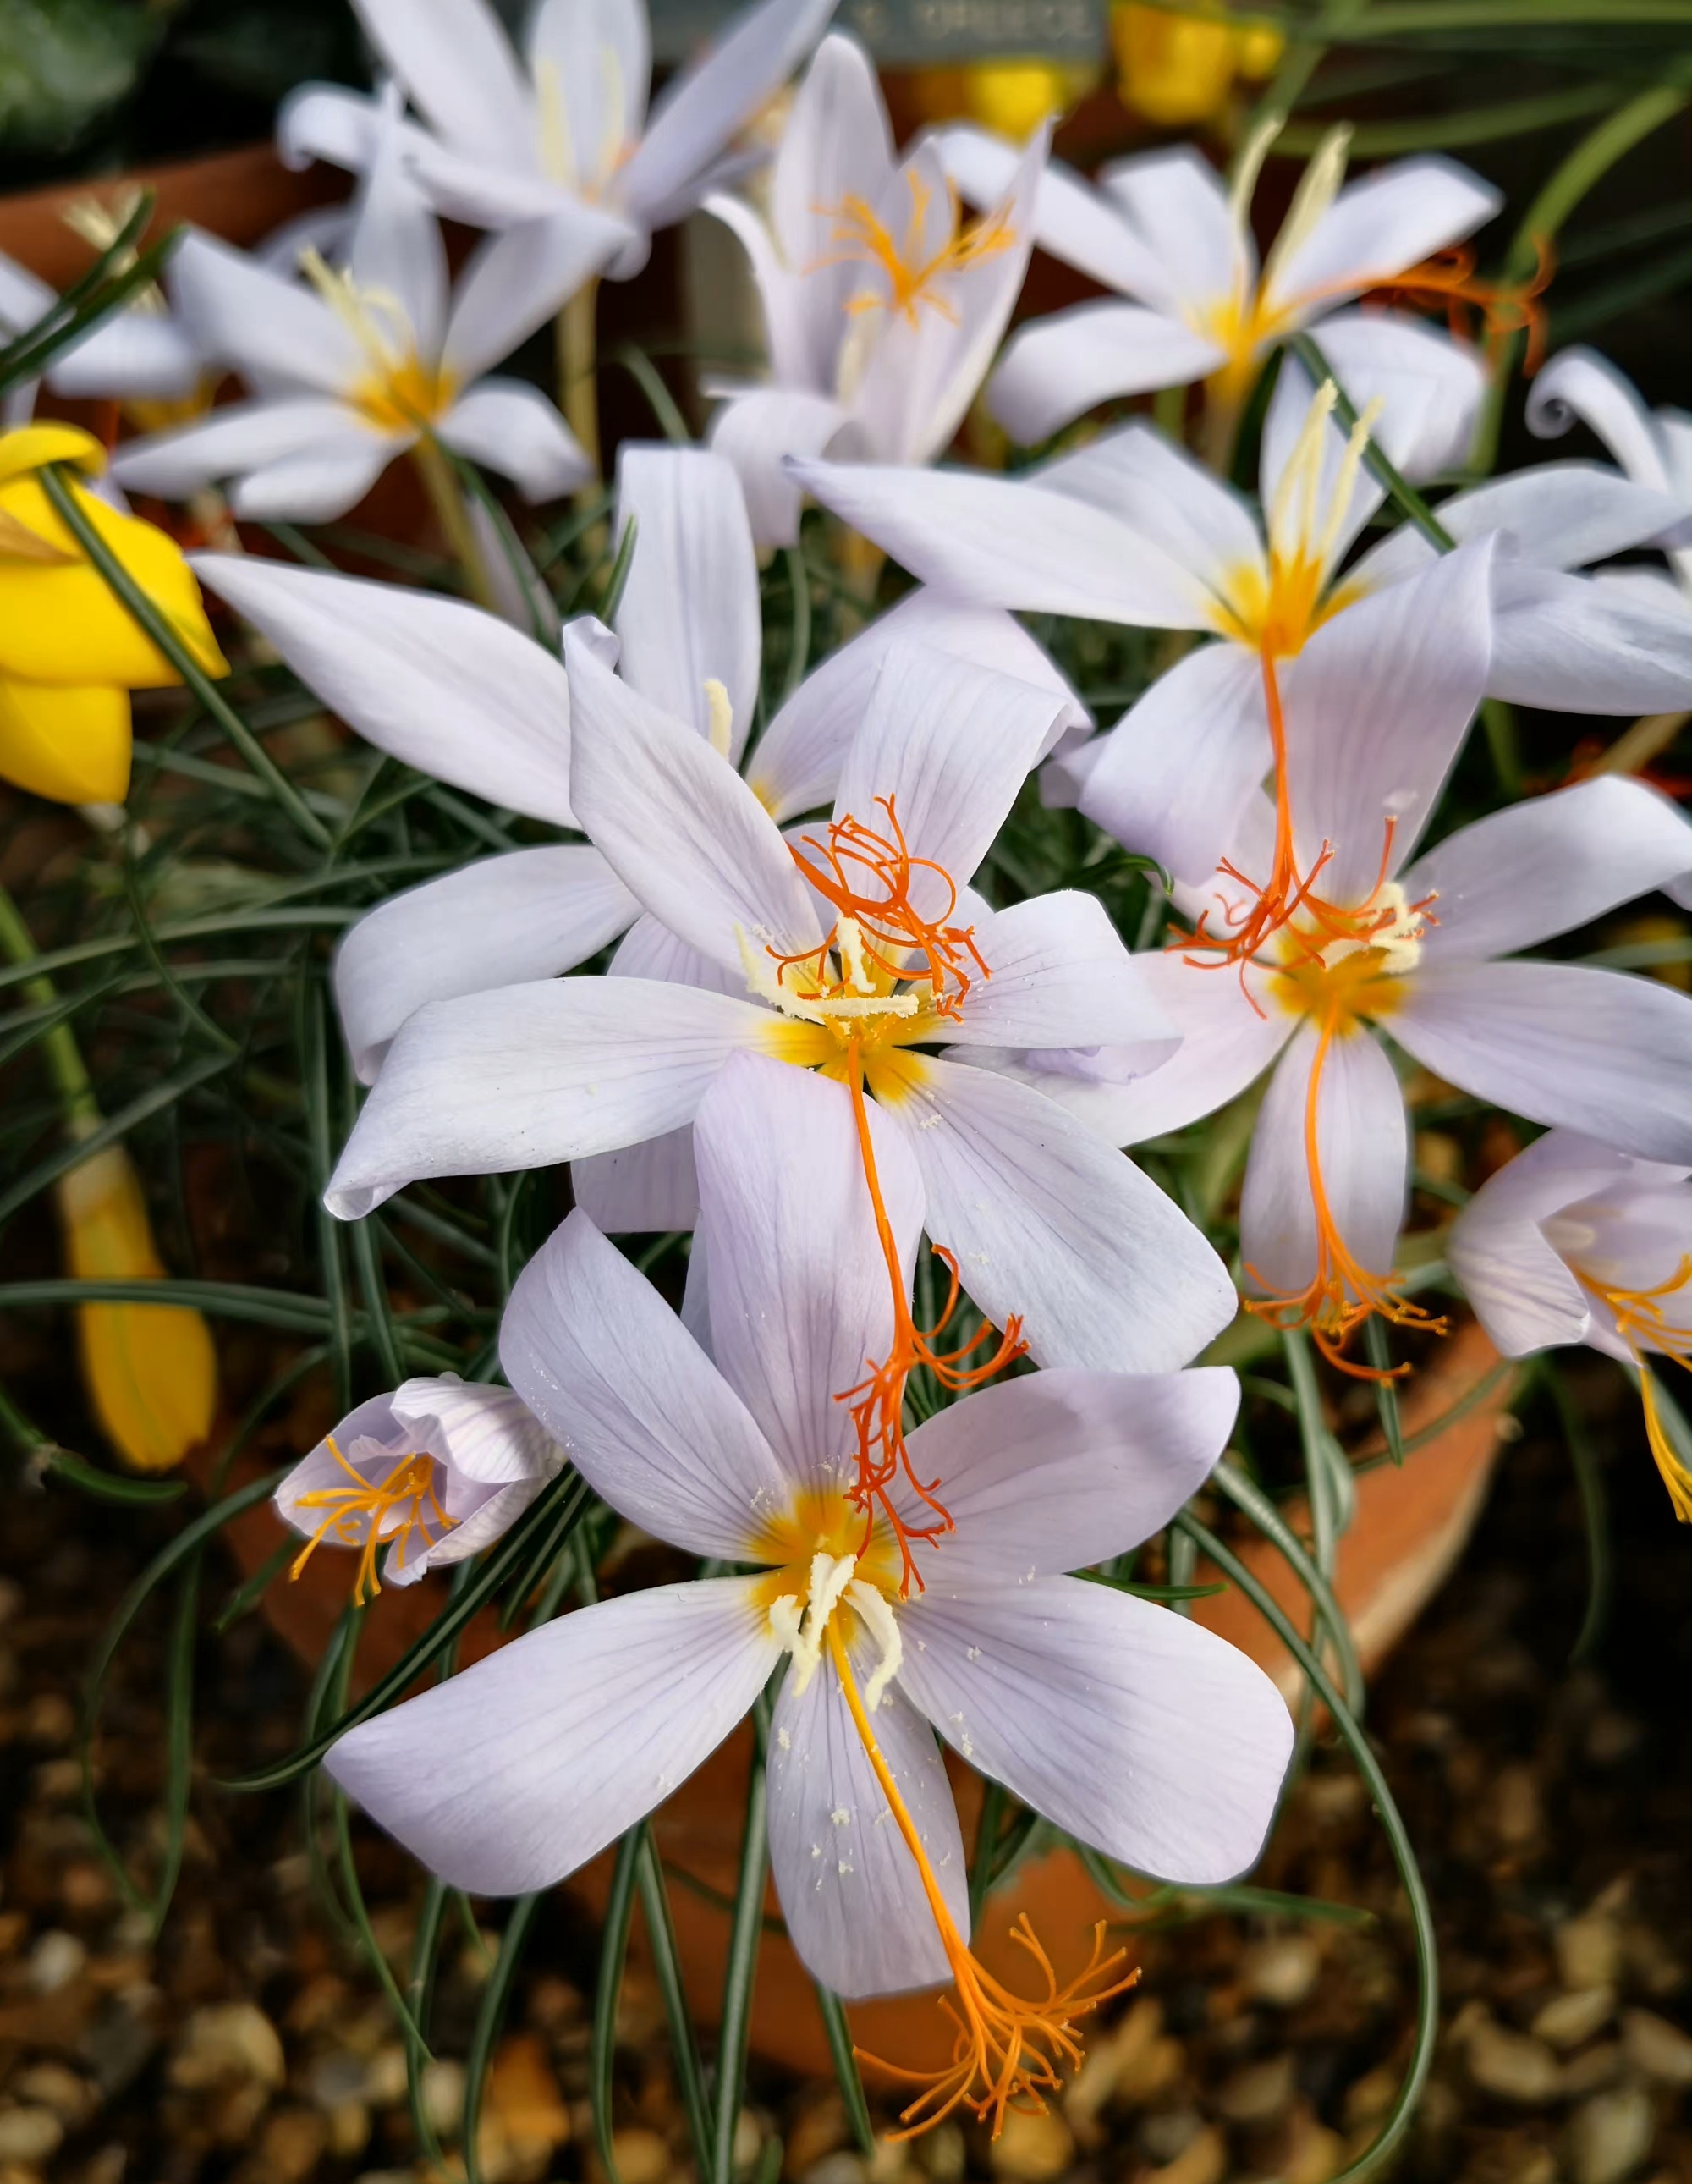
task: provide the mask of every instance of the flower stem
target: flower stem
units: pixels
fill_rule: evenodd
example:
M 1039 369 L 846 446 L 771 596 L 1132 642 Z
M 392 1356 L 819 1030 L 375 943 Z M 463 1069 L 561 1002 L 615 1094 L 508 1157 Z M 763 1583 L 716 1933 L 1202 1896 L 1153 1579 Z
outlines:
M 83 1138 L 97 1127 L 101 1117 L 85 1065 L 68 1023 L 58 1023 L 47 1032 L 42 1040 L 48 1067 L 61 1100 L 66 1131 L 73 1138 Z M 23 966 L 36 960 L 38 953 L 28 928 L 8 891 L 0 885 L 0 949 L 12 962 Z M 58 991 L 44 972 L 25 980 L 22 991 L 33 1005 L 51 1009 L 58 1004 Z
M 589 279 L 561 308 L 556 323 L 559 402 L 569 427 L 593 468 L 596 479 L 601 465 L 601 446 L 597 394 L 596 348 L 598 276 Z M 578 502 L 592 494 L 596 488 L 591 481 L 578 492 Z
M 448 455 L 432 435 L 426 433 L 419 437 L 410 452 L 453 555 L 459 566 L 470 593 L 477 604 L 491 612 L 498 612 L 498 604 L 463 494 Z

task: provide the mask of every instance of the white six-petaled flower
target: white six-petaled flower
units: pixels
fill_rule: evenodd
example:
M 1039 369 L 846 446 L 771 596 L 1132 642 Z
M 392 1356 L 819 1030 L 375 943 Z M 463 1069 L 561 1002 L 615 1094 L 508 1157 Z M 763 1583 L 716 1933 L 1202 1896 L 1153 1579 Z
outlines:
M 770 364 L 767 385 L 713 387 L 730 398 L 712 422 L 711 439 L 740 471 L 760 545 L 791 543 L 797 536 L 800 494 L 781 459 L 827 451 L 882 461 L 925 464 L 949 445 L 982 382 L 1021 289 L 1032 244 L 1032 206 L 1045 152 L 1044 133 L 1020 157 L 1000 197 L 974 223 L 966 220 L 932 140 L 922 140 L 899 161 L 874 68 L 860 45 L 836 35 L 824 41 L 796 94 L 769 178 L 770 220 L 733 196 L 714 194 L 706 205 L 743 243 L 761 300 Z
M 836 1396 L 891 1340 L 893 1314 L 874 1221 L 854 1178 L 850 1118 L 821 1083 L 754 1057 L 738 1058 L 701 1105 L 697 1125 L 706 1275 L 705 1349 L 579 1210 L 522 1273 L 501 1329 L 502 1365 L 599 1495 L 646 1532 L 757 1573 L 665 1585 L 572 1613 L 341 1740 L 326 1763 L 341 1785 L 431 1868 L 477 1893 L 527 1892 L 566 1875 L 665 1799 L 741 1719 L 785 1652 L 792 1658 L 774 1708 L 768 1752 L 770 1856 L 789 1933 L 804 1964 L 834 1992 L 856 1997 L 958 1979 L 960 2009 L 974 2007 L 964 1849 L 933 1731 L 1039 1813 L 1135 1870 L 1201 1885 L 1227 1880 L 1252 1862 L 1272 1813 L 1292 1740 L 1286 1708 L 1264 1673 L 1213 1635 L 1165 1609 L 1063 1574 L 1118 1553 L 1160 1527 L 1205 1479 L 1224 1445 L 1238 1401 L 1233 1374 L 1216 1368 L 1143 1376 L 1049 1371 L 965 1399 L 912 1434 L 918 1468 L 943 1479 L 953 1527 L 924 1562 L 924 1589 L 903 1595 L 888 1536 L 851 1502 L 850 1427 Z M 924 1217 L 921 1183 L 904 1144 L 875 1118 L 888 1215 L 906 1270 Z
M 449 1373 L 411 1380 L 356 1407 L 287 1475 L 274 1496 L 279 1515 L 308 1542 L 292 1568 L 295 1577 L 318 1546 L 356 1548 L 361 1555 L 353 1595 L 359 1602 L 380 1590 L 376 1562 L 384 1549 L 381 1580 L 401 1585 L 479 1552 L 506 1531 L 564 1464 L 564 1451 L 510 1389 L 467 1383 Z

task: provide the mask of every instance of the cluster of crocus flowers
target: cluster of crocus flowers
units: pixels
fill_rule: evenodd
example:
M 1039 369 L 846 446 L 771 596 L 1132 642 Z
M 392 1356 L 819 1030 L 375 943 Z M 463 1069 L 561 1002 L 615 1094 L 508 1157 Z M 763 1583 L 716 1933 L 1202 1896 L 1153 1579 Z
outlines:
M 127 793 L 131 759 L 131 690 L 174 685 L 180 677 L 106 582 L 47 496 L 40 473 L 55 465 L 96 479 L 105 467 L 104 452 L 89 433 L 66 425 L 42 423 L 0 435 L 0 777 L 54 801 L 75 804 L 120 803 Z M 168 620 L 185 648 L 208 673 L 221 676 L 227 670 L 206 618 L 197 584 L 177 546 L 163 532 L 73 481 L 67 485 L 76 507 L 124 570 Z
M 933 1732 L 1061 1827 L 1138 1870 L 1197 1885 L 1227 1880 L 1254 1859 L 1274 1808 L 1293 1738 L 1285 1706 L 1264 1674 L 1214 1635 L 1111 1587 L 1065 1574 L 1150 1535 L 1199 1485 L 1226 1442 L 1238 1398 L 1229 1372 L 1047 1372 L 964 1398 L 911 1435 L 915 1469 L 945 1478 L 949 1528 L 924 1554 L 921 1582 L 903 1584 L 893 1525 L 856 1502 L 852 1425 L 838 1395 L 892 1340 L 895 1315 L 876 1221 L 859 1182 L 853 1117 L 832 1086 L 761 1056 L 739 1056 L 699 1106 L 699 1340 L 579 1210 L 524 1270 L 501 1327 L 501 1362 L 510 1381 L 604 1500 L 645 1531 L 750 1573 L 662 1585 L 569 1614 L 338 1741 L 326 1763 L 337 1782 L 432 1869 L 471 1891 L 509 1894 L 551 1886 L 638 1821 L 728 1736 L 786 1656 L 768 1746 L 770 1858 L 789 1936 L 814 1975 L 848 1997 L 951 1981 L 942 2003 L 956 2037 L 952 2063 L 915 2085 L 904 2121 L 920 2129 L 965 2104 L 993 2123 L 1054 2089 L 1080 2053 L 1077 2023 L 1127 1979 L 1120 1953 L 1062 1978 L 1030 1935 L 1032 1997 L 993 1977 L 971 1954 L 964 1846 Z M 925 1215 L 921 1181 L 904 1140 L 873 1119 L 883 1212 L 905 1285 Z

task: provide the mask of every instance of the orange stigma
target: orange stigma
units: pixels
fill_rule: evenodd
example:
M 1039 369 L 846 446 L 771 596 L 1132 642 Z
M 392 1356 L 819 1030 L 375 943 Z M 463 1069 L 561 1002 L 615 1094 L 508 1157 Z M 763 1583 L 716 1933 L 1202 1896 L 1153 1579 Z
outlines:
M 903 244 L 862 196 L 849 192 L 837 207 L 815 207 L 816 213 L 836 222 L 830 239 L 837 251 L 805 270 L 860 262 L 880 269 L 888 281 L 888 295 L 858 294 L 845 307 L 854 315 L 883 307 L 903 316 L 914 329 L 920 324 L 919 306 L 925 303 L 951 323 L 957 323 L 957 313 L 945 298 L 934 292 L 934 284 L 944 276 L 963 273 L 1009 249 L 1016 240 L 1005 207 L 966 227 L 962 226 L 957 190 L 949 183 L 949 215 L 944 243 L 925 257 L 924 231 L 932 192 L 914 168 L 905 173 L 913 205 Z
M 1105 1923 L 1095 1926 L 1092 1954 L 1083 1972 L 1062 1986 L 1025 1913 L 1017 1919 L 1010 1936 L 1032 1957 L 1045 1980 L 1046 1993 L 1032 2001 L 1014 1994 L 981 1965 L 959 1935 L 914 1821 L 873 1732 L 837 1625 L 830 1624 L 825 1639 L 856 1730 L 901 1836 L 913 1858 L 954 1978 L 955 1997 L 942 1996 L 939 2006 L 956 2031 L 952 2061 L 938 2071 L 922 2072 L 893 2065 L 855 2049 L 860 2059 L 921 2090 L 900 2114 L 904 2130 L 891 2135 L 896 2142 L 914 2137 L 939 2124 L 962 2105 L 981 2121 L 991 2117 L 993 2138 L 999 2137 L 1007 2109 L 1044 2114 L 1046 2094 L 1061 2090 L 1063 2069 L 1077 2067 L 1083 2053 L 1073 2022 L 1137 1983 L 1138 1970 L 1122 1970 L 1127 1952 L 1104 1953 Z
M 1533 376 L 1543 361 L 1547 339 L 1547 309 L 1540 300 L 1555 272 L 1555 254 L 1549 238 L 1538 235 L 1533 239 L 1537 264 L 1533 274 L 1520 282 L 1489 281 L 1478 278 L 1476 252 L 1466 246 L 1444 251 L 1391 281 L 1372 289 L 1366 300 L 1410 304 L 1411 308 L 1444 309 L 1451 334 L 1462 338 L 1469 334 L 1471 315 L 1478 315 L 1489 346 L 1517 332 L 1528 333 L 1525 372 Z
M 290 1581 L 297 1580 L 316 1547 L 329 1537 L 342 1545 L 362 1546 L 353 1594 L 353 1605 L 359 1607 L 381 1591 L 376 1570 L 376 1552 L 384 1541 L 382 1526 L 390 1513 L 409 1503 L 409 1512 L 388 1538 L 394 1541 L 398 1568 L 404 1565 L 408 1539 L 414 1529 L 422 1534 L 427 1545 L 427 1525 L 431 1518 L 442 1532 L 455 1524 L 442 1507 L 433 1485 L 434 1458 L 424 1453 L 407 1453 L 381 1481 L 368 1481 L 345 1457 L 331 1435 L 326 1444 L 351 1484 L 316 1490 L 298 1498 L 300 1509 L 326 1509 L 327 1513 L 289 1569 Z M 359 1519 L 369 1520 L 360 1540 Z
M 830 823 L 826 841 L 810 835 L 789 851 L 808 883 L 836 911 L 836 923 L 818 947 L 792 956 L 765 949 L 774 981 L 747 951 L 755 989 L 800 1020 L 784 1028 L 787 1057 L 843 1080 L 851 1099 L 860 1155 L 893 1299 L 893 1335 L 885 1358 L 867 1360 L 865 1378 L 835 1397 L 849 1407 L 856 1433 L 856 1479 L 849 1497 L 865 1521 L 865 1552 L 879 1510 L 898 1542 L 902 1561 L 900 1597 L 923 1585 L 912 1549 L 937 1540 L 952 1528 L 935 1481 L 920 1480 L 910 1463 L 903 1420 L 904 1393 L 911 1371 L 924 1367 L 943 1389 L 957 1395 L 980 1387 L 1026 1351 L 1016 1314 L 996 1340 L 989 1324 L 949 1351 L 938 1345 L 960 1299 L 959 1269 L 951 1254 L 935 1247 L 949 1273 L 948 1297 L 932 1327 L 919 1329 L 912 1315 L 899 1245 L 887 1211 L 870 1130 L 865 1077 L 882 1097 L 896 1097 L 905 1084 L 897 1049 L 943 1034 L 976 981 L 992 976 L 969 926 L 955 922 L 959 887 L 940 864 L 911 855 L 892 795 L 875 800 L 886 818 L 885 834 L 852 816 Z M 927 1513 L 927 1521 L 907 1522 L 893 1504 L 901 1480 Z

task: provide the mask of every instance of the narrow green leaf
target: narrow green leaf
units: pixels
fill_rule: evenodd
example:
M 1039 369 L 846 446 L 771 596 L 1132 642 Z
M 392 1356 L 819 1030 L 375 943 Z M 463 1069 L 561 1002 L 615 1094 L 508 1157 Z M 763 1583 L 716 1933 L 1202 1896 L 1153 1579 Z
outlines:
M 153 1933 L 157 1936 L 165 1919 L 181 1870 L 186 1834 L 192 1774 L 195 1649 L 203 1556 L 198 1552 L 189 1560 L 181 1579 L 165 1663 L 164 1832 L 160 1870 L 150 1909 Z
M 481 2106 L 493 2051 L 541 1897 L 537 1892 L 520 1896 L 512 1902 L 496 1960 L 483 1990 L 467 2059 L 462 2123 L 461 2152 L 468 2184 L 482 2184 L 476 2146 Z
M 733 2145 L 743 2084 L 752 1996 L 760 1942 L 768 1859 L 765 1766 L 760 1736 L 755 1741 L 748 1793 L 735 1908 L 731 1927 L 719 2042 L 710 2177 L 712 2184 L 734 2184 Z
M 708 2175 L 712 2137 L 704 2075 L 682 1979 L 680 1957 L 664 1874 L 649 1821 L 643 1825 L 637 1880 L 654 1968 L 665 2004 L 679 2084 L 699 2174 Z
M 408 2101 L 414 2132 L 425 2157 L 443 2178 L 450 2174 L 428 2112 L 424 2093 L 423 2070 L 429 2059 L 426 2042 L 447 1890 L 444 1883 L 432 1874 L 428 1879 L 419 1914 L 405 1993 L 408 2013 L 419 2036 L 408 2042 L 406 2050 Z
M 292 1539 L 282 1540 L 238 1588 L 232 1592 L 213 1619 L 213 1630 L 220 1635 L 256 1607 L 266 1591 L 298 1554 L 301 1542 Z
M 231 1052 L 221 1052 L 205 1057 L 140 1095 L 86 1136 L 67 1145 L 34 1167 L 0 1198 L 0 1225 L 40 1192 L 107 1147 L 120 1142 L 140 1124 L 229 1068 L 236 1057 Z
M 358 1873 L 351 1836 L 349 1802 L 344 1792 L 337 1786 L 331 1791 L 331 1808 L 343 1885 L 366 1958 L 398 2023 L 405 2042 L 428 2059 L 427 2044 L 375 1934 Z
M 95 1498 L 122 1504 L 159 1506 L 180 1499 L 186 1492 L 186 1483 L 181 1479 L 159 1480 L 140 1479 L 100 1469 L 68 1451 L 51 1446 L 40 1450 L 36 1461 L 42 1477 L 57 1477 Z
M 859 2149 L 867 2159 L 877 2152 L 874 2128 L 856 2059 L 854 2042 L 843 2004 L 839 1997 L 820 1982 L 815 1982 L 815 1994 L 849 2126 Z
M 1589 1658 L 1603 1633 L 1607 1620 L 1613 1582 L 1609 1514 L 1601 1470 L 1583 1415 L 1569 1390 L 1564 1374 L 1550 1359 L 1541 1360 L 1540 1371 L 1556 1406 L 1582 1503 L 1588 1561 L 1588 1586 L 1585 1612 L 1569 1658 L 1576 1664 Z
M 621 2184 L 613 2148 L 612 2079 L 616 2026 L 644 1823 L 626 1833 L 620 1842 L 604 1920 L 589 2053 L 590 2093 L 598 2153 L 609 2184 Z
M 1375 1382 L 1378 1413 L 1389 1455 L 1394 1466 L 1401 1466 L 1405 1457 L 1396 1381 L 1383 1377 Z M 1385 1326 L 1376 1314 L 1368 1315 L 1364 1324 L 1365 1348 L 1370 1366 L 1378 1373 L 1383 1375 L 1391 1370 L 1392 1362 Z
M 598 619 L 608 625 L 613 621 L 621 602 L 632 563 L 638 531 L 637 520 L 631 515 L 625 525 L 604 590 L 598 610 Z

